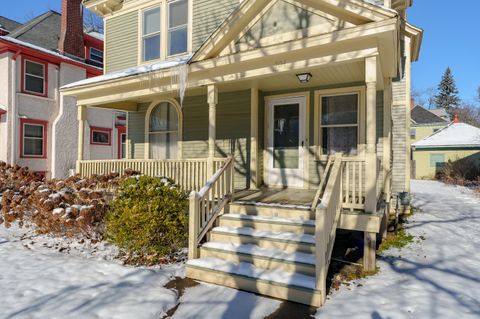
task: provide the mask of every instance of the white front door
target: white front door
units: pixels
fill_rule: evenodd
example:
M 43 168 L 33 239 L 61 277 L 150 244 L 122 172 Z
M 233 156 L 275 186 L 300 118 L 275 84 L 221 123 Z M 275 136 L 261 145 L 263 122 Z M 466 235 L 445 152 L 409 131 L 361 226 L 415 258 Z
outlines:
M 289 97 L 287 98 L 275 98 L 270 100 L 267 106 L 267 156 L 265 172 L 266 182 L 267 186 L 280 186 L 303 187 L 304 183 L 304 162 L 306 139 L 305 125 L 306 109 L 306 104 L 305 97 Z

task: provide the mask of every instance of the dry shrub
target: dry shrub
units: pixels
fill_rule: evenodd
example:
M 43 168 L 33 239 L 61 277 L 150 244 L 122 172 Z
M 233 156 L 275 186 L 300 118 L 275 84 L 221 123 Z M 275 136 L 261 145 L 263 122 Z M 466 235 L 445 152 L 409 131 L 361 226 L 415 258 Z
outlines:
M 480 169 L 475 160 L 468 158 L 462 158 L 454 161 L 448 160 L 450 161 L 446 162 L 441 170 L 437 175 L 437 179 L 439 179 L 447 183 L 465 186 L 467 186 L 478 183 L 480 174 Z
M 1 204 L 1 211 L 0 224 L 5 222 L 5 227 L 10 227 L 13 222 L 17 221 L 21 227 L 26 221 L 35 224 L 37 232 L 68 236 L 81 235 L 86 238 L 99 240 L 103 237 L 104 218 L 108 208 L 108 203 L 122 180 L 138 173 L 130 170 L 125 172 L 125 176 L 120 176 L 117 172 L 105 175 L 95 175 L 89 178 L 83 179 L 76 175 L 63 180 L 46 180 L 38 175 L 18 166 L 13 166 L 0 162 L 0 186 L 3 193 Z

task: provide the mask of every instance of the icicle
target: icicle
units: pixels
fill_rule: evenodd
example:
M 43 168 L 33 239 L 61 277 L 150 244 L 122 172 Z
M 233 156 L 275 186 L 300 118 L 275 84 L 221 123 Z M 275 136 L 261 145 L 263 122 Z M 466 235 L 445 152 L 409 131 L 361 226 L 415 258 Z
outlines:
M 178 87 L 178 94 L 180 101 L 180 105 L 183 106 L 183 102 L 185 95 L 186 90 L 188 86 L 188 64 L 180 64 L 172 69 L 171 85 L 172 87 L 176 84 Z

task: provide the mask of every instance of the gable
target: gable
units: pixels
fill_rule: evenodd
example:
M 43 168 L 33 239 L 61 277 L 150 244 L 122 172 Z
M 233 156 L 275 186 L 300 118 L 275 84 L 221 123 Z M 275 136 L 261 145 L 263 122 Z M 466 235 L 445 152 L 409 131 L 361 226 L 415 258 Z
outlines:
M 192 59 L 193 62 L 265 46 L 304 38 L 333 32 L 342 29 L 366 24 L 372 22 L 386 21 L 397 16 L 395 12 L 383 9 L 377 6 L 362 0 L 244 0 L 235 10 L 205 42 L 195 54 Z
M 347 25 L 352 25 L 346 21 L 341 21 L 335 17 L 305 6 L 297 2 L 286 0 L 272 1 L 273 4 L 262 14 L 255 20 L 253 25 L 245 32 L 241 33 L 240 38 L 235 41 L 236 51 L 249 48 L 254 48 L 261 47 L 263 43 L 271 41 L 278 43 L 295 38 L 311 35 L 331 32 Z
M 49 50 L 54 50 L 58 49 L 58 41 L 60 33 L 61 16 L 58 12 L 50 11 L 33 19 L 14 31 L 8 36 Z

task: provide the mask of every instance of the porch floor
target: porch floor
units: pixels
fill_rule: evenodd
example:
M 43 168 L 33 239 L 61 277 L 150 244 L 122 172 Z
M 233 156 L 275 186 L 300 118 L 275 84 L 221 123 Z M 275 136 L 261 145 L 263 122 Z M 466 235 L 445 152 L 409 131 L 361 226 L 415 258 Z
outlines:
M 253 202 L 267 204 L 289 205 L 310 207 L 315 197 L 316 190 L 286 188 L 262 188 L 260 189 L 252 189 L 239 191 L 235 193 L 235 200 L 239 202 Z

